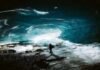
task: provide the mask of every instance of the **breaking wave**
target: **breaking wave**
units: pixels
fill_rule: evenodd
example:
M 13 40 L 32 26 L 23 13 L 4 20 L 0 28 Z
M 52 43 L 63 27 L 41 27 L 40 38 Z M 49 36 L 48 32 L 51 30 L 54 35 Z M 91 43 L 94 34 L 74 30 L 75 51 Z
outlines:
M 14 42 L 22 40 L 30 40 L 34 43 L 42 45 L 51 43 L 55 45 L 59 44 L 59 46 L 58 46 L 54 49 L 54 53 L 62 56 L 66 56 L 68 60 L 78 60 L 78 58 L 87 63 L 96 63 L 100 62 L 100 44 L 98 43 L 94 43 L 94 42 L 90 44 L 82 44 L 83 40 L 85 42 L 91 41 L 91 39 L 94 35 L 95 37 L 95 31 L 92 31 L 94 28 L 90 26 L 94 26 L 86 20 L 82 19 L 71 19 L 57 18 L 53 18 L 47 17 L 43 18 L 39 17 L 34 19 L 34 17 L 33 16 L 29 16 L 25 15 L 26 14 L 28 13 L 28 15 L 33 14 L 33 12 L 29 10 L 24 11 L 26 10 L 21 9 L 21 11 L 17 11 L 19 10 L 16 11 L 21 14 L 21 16 L 14 18 L 12 16 L 12 19 L 4 19 L 4 20 L 0 22 L 0 34 L 1 32 L 0 39 L 1 43 L 4 42 L 8 43 L 9 42 Z M 47 12 L 34 10 L 35 12 L 36 13 L 42 15 L 42 16 L 45 15 L 49 14 L 51 12 Z M 15 11 L 16 10 L 11 10 L 11 11 Z M 9 11 L 5 11 L 3 12 L 7 12 Z M 79 43 L 80 41 L 81 43 L 81 44 Z M 24 16 L 22 15 L 24 14 Z M 93 36 L 90 36 L 91 35 Z
M 58 44 L 59 46 L 60 47 L 56 46 L 56 50 L 55 48 L 54 53 L 58 55 L 65 56 L 68 58 L 70 58 L 70 60 L 75 60 L 82 59 L 83 62 L 91 64 L 92 63 L 99 63 L 100 61 L 100 54 L 99 56 L 100 52 L 100 47 L 99 49 L 100 45 L 99 43 L 85 44 L 74 43 L 68 40 L 64 40 L 60 38 L 60 36 L 62 32 L 59 30 L 52 30 L 54 31 L 49 32 L 51 31 L 48 32 L 48 30 L 45 34 L 41 34 L 34 37 L 32 39 L 33 42 L 41 45 L 47 44 L 51 44 L 50 43 L 54 45 L 57 45 Z M 70 56 L 67 54 L 70 53 Z

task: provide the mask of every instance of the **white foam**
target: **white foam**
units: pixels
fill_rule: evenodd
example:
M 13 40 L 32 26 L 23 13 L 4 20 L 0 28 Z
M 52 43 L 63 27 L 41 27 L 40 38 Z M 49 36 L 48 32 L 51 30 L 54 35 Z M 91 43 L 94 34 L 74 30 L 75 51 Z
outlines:
M 34 35 L 32 39 L 31 40 L 35 43 L 39 43 L 37 44 L 42 43 L 46 43 L 44 42 L 48 43 L 46 42 L 51 43 L 55 43 L 61 41 L 59 38 L 60 34 L 61 36 L 61 31 L 58 29 L 54 29 L 56 30 L 51 31 L 53 30 L 47 30 L 47 32 L 46 33 L 35 36 Z
M 64 41 L 63 45 L 65 45 L 64 49 L 65 47 L 66 50 L 64 51 L 68 51 L 68 50 L 73 54 L 70 56 L 77 56 L 79 58 L 83 59 L 84 62 L 89 63 L 96 63 L 100 62 L 100 47 L 99 49 L 100 46 L 97 44 L 81 44 L 73 43 L 69 41 Z M 66 56 L 67 56 L 67 55 L 66 54 Z
M 33 11 L 37 14 L 42 15 L 46 15 L 50 13 L 45 11 L 40 11 L 35 9 Z

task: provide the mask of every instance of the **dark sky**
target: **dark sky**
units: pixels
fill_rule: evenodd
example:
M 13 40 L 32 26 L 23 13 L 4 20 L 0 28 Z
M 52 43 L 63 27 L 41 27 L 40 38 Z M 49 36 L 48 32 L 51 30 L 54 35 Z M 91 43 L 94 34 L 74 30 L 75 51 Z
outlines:
M 0 10 L 4 10 L 9 9 L 22 7 L 26 7 L 30 6 L 28 7 L 41 8 L 39 7 L 44 8 L 51 8 L 56 5 L 62 8 L 70 8 L 68 7 L 75 8 L 82 8 L 93 9 L 94 10 L 99 9 L 100 4 L 99 0 L 0 0 Z
M 42 10 L 40 9 L 47 10 L 51 10 L 55 7 L 53 6 L 57 6 L 60 8 L 58 9 L 64 10 L 68 12 L 68 10 L 73 12 L 76 11 L 75 14 L 76 12 L 76 16 L 77 15 L 77 11 L 80 11 L 81 15 L 85 10 L 85 14 L 86 12 L 90 17 L 90 15 L 95 16 L 100 15 L 99 11 L 100 7 L 100 1 L 98 0 L 0 0 L 0 10 L 2 11 L 11 9 L 20 8 L 28 8 L 29 7 L 38 9 Z
M 100 10 L 99 11 L 100 7 L 99 9 L 100 5 L 100 1 L 98 0 L 0 0 L 0 11 L 11 10 L 9 9 L 24 8 L 34 8 L 40 10 L 44 9 L 43 10 L 43 11 L 48 10 L 46 11 L 54 9 L 55 5 L 56 6 L 60 7 L 57 9 L 62 10 L 63 10 L 67 13 L 64 15 L 69 14 L 70 16 L 70 11 L 72 16 L 74 13 L 74 16 L 79 15 L 85 16 L 83 15 L 85 14 L 90 16 L 91 17 L 95 17 L 93 18 L 98 17 L 98 14 L 100 17 L 100 12 L 99 14 Z

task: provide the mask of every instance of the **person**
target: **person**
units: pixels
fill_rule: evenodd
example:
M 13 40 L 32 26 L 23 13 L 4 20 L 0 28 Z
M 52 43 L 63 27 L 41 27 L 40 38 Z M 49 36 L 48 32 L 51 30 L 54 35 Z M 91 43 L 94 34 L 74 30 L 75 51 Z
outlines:
M 49 48 L 50 52 L 51 55 L 48 57 L 53 56 L 56 58 L 52 59 L 46 61 L 52 61 L 61 60 L 65 58 L 66 57 L 61 57 L 57 55 L 56 56 L 53 52 L 53 49 L 55 46 L 51 44 L 49 44 Z
M 53 50 L 52 50 L 54 47 L 54 45 L 50 44 L 49 45 L 50 54 L 53 55 Z

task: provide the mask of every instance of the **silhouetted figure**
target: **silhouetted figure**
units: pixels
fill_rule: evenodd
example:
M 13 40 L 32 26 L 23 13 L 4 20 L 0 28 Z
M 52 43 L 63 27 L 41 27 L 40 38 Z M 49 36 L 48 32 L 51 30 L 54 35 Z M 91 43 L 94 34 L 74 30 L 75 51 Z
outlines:
M 49 45 L 50 54 L 53 55 L 53 50 L 52 50 L 54 47 L 54 45 L 50 44 Z
M 64 59 L 66 57 L 61 57 L 57 55 L 56 55 L 53 53 L 53 49 L 55 46 L 51 44 L 49 44 L 49 48 L 51 56 L 57 57 L 55 58 L 57 59 L 52 59 L 47 61 L 52 61 Z

